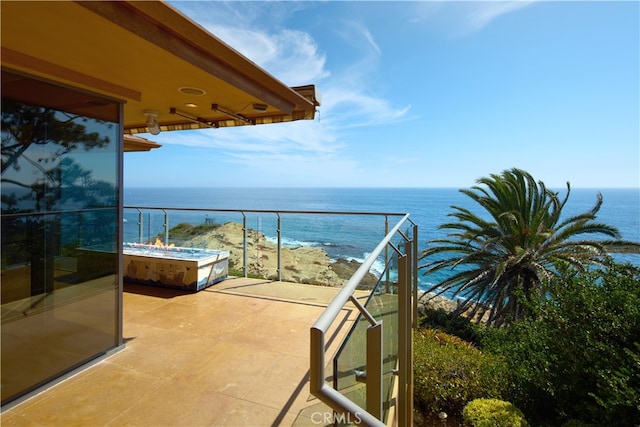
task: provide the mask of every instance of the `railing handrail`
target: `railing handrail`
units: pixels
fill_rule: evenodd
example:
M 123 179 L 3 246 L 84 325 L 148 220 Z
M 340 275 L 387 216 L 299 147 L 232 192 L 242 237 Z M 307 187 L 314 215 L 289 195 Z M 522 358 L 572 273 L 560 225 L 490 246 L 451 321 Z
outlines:
M 168 233 L 167 211 L 210 212 L 239 213 L 243 215 L 244 245 L 244 258 L 245 278 L 247 270 L 247 238 L 246 213 L 273 214 L 278 216 L 278 273 L 279 281 L 282 269 L 280 260 L 281 238 L 280 215 L 328 215 L 385 217 L 385 229 L 388 229 L 388 217 L 401 217 L 396 224 L 384 237 L 337 294 L 312 326 L 310 332 L 311 338 L 310 342 L 311 356 L 309 380 L 311 393 L 330 406 L 336 411 L 340 410 L 356 416 L 356 422 L 369 426 L 384 426 L 384 423 L 371 413 L 364 409 L 336 390 L 330 387 L 325 381 L 325 335 L 344 307 L 350 301 L 355 302 L 357 307 L 370 321 L 375 323 L 373 317 L 367 315 L 366 309 L 353 300 L 356 289 L 369 272 L 382 253 L 389 246 L 398 252 L 391 242 L 394 237 L 399 235 L 406 241 L 410 241 L 400 230 L 405 223 L 413 224 L 415 234 L 418 226 L 409 218 L 409 213 L 389 212 L 297 210 L 265 209 L 207 208 L 183 207 L 129 206 L 122 206 L 123 210 L 138 210 L 141 216 L 143 211 L 160 211 L 165 213 L 165 234 Z M 51 212 L 17 213 L 3 213 L 2 218 L 29 216 L 41 216 L 105 210 L 111 210 L 117 207 L 97 207 L 78 210 Z M 374 325 L 381 332 L 381 322 Z M 379 376 L 382 375 L 382 362 L 380 362 Z M 377 343 L 381 346 L 381 334 Z M 377 352 L 381 360 L 381 352 Z M 403 311 L 410 311 L 409 307 Z M 168 244 L 168 235 L 165 239 Z
M 362 280 L 370 270 L 380 254 L 395 235 L 410 214 L 405 214 L 403 218 L 394 226 L 356 271 L 330 303 L 316 321 L 312 327 L 313 328 L 326 332 L 356 289 Z
M 302 214 L 325 215 L 342 215 L 387 216 L 409 216 L 405 213 L 395 212 L 387 212 L 355 211 L 328 211 L 306 210 L 294 210 L 272 209 L 247 209 L 225 208 L 204 208 L 182 207 L 166 207 L 144 206 L 127 206 L 123 206 L 123 209 L 135 209 L 158 210 L 176 210 L 180 211 L 209 212 L 242 213 L 258 213 L 281 214 Z
M 340 409 L 356 416 L 360 422 L 368 426 L 385 426 L 383 422 L 337 391 L 330 387 L 325 381 L 325 335 L 347 302 L 350 301 L 357 287 L 376 261 L 378 257 L 396 235 L 405 221 L 411 222 L 407 213 L 398 222 L 387 234 L 338 293 L 312 326 L 310 332 L 310 385 L 311 393 L 330 406 L 335 410 Z
M 215 212 L 230 213 L 234 213 L 242 215 L 242 225 L 244 233 L 243 240 L 243 263 L 244 277 L 248 277 L 247 253 L 248 247 L 248 242 L 247 213 L 262 214 L 271 214 L 277 216 L 277 236 L 278 238 L 277 249 L 278 256 L 277 275 L 278 280 L 282 280 L 282 261 L 281 252 L 282 248 L 281 227 L 281 220 L 284 215 L 289 214 L 297 215 L 350 216 L 369 216 L 384 217 L 386 225 L 387 224 L 390 216 L 401 216 L 408 217 L 407 213 L 389 212 L 351 211 L 328 211 L 306 210 L 281 210 L 259 209 L 214 208 L 183 207 L 132 206 L 123 206 L 123 210 L 138 210 L 138 238 L 142 243 L 143 229 L 143 213 L 146 211 L 161 211 L 165 217 L 163 226 L 165 234 L 165 239 L 164 244 L 169 244 L 169 221 L 168 219 L 169 211 L 210 213 Z M 409 223 L 415 224 L 409 219 Z M 385 225 L 385 230 L 389 228 Z

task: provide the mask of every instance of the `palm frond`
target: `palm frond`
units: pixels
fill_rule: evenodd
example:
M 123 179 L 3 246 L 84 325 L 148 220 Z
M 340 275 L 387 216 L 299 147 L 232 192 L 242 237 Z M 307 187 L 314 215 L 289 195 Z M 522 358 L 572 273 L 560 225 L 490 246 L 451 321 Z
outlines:
M 430 246 L 420 254 L 420 258 L 427 261 L 421 268 L 428 274 L 449 269 L 452 273 L 448 278 L 430 288 L 430 292 L 463 297 L 459 305 L 458 310 L 487 311 L 490 324 L 499 325 L 524 315 L 524 299 L 543 293 L 544 286 L 549 286 L 557 272 L 556 265 L 560 262 L 568 263 L 583 272 L 595 265 L 604 265 L 611 262 L 610 253 L 640 253 L 640 243 L 621 240 L 617 228 L 595 221 L 604 200 L 599 192 L 595 204 L 589 211 L 562 219 L 562 212 L 569 199 L 571 188 L 568 182 L 563 197 L 547 188 L 542 181 L 536 182 L 532 176 L 521 169 L 514 168 L 499 175 L 494 174 L 478 179 L 476 185 L 459 191 L 475 201 L 484 214 L 480 215 L 467 208 L 453 205 L 449 217 L 456 220 L 440 225 L 440 229 L 449 231 L 448 237 L 429 241 Z M 610 240 L 589 240 L 581 237 L 590 235 L 607 236 Z

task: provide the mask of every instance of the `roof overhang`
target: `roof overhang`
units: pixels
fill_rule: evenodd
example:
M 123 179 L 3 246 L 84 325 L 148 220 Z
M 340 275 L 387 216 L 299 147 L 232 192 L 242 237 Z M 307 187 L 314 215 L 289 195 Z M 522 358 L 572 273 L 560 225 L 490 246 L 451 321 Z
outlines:
M 161 145 L 155 142 L 145 138 L 135 135 L 124 134 L 124 152 L 134 152 L 149 151 L 152 149 L 161 147 Z
M 155 1 L 140 1 L 34 2 L 10 1 L 1 3 L 1 55 L 3 67 L 82 89 L 124 102 L 124 133 L 131 134 L 148 132 L 146 111 L 154 111 L 161 131 L 274 123 L 314 118 L 318 102 L 314 86 L 288 87 L 251 61 L 166 3 Z

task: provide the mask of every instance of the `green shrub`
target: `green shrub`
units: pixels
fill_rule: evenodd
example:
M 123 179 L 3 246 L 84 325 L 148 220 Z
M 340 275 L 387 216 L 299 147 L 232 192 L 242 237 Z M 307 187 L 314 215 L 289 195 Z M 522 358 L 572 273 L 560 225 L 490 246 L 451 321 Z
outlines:
M 463 408 L 463 418 L 466 425 L 473 427 L 526 427 L 528 424 L 522 412 L 512 404 L 508 402 L 496 399 L 488 399 L 480 398 L 470 402 Z
M 502 359 L 493 355 L 483 353 L 472 345 L 458 338 L 434 329 L 419 329 L 414 336 L 414 399 L 417 407 L 428 413 L 446 412 L 450 414 L 459 415 L 467 402 L 480 397 L 495 398 L 502 398 L 507 387 L 508 377 L 506 366 Z
M 423 316 L 419 320 L 419 326 L 424 328 L 439 329 L 444 332 L 458 337 L 475 345 L 476 341 L 477 330 L 482 327 L 473 323 L 467 318 L 451 312 L 448 312 L 441 308 L 436 309 L 426 308 Z
M 501 330 L 487 330 L 487 335 L 483 337 L 483 350 L 501 355 L 508 361 L 513 381 L 513 387 L 508 399 L 524 411 L 529 421 L 533 423 L 560 425 L 568 421 L 597 425 L 636 426 L 640 416 L 640 269 L 629 265 L 613 265 L 606 269 L 579 274 L 568 270 L 562 270 L 562 278 L 555 283 L 548 296 L 533 311 L 536 315 Z
M 205 234 L 219 227 L 219 224 L 201 224 L 193 225 L 186 223 L 180 223 L 173 227 L 169 230 L 169 234 L 172 241 L 181 241 L 197 236 Z M 162 233 L 157 235 L 157 238 L 164 239 L 164 234 Z

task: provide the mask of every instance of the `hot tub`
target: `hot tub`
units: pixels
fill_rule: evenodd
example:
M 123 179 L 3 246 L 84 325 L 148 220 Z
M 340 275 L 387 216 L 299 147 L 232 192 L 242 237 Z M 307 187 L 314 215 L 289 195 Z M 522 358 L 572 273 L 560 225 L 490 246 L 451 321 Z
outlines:
M 221 250 L 175 247 L 171 247 L 132 243 L 124 243 L 123 248 L 123 261 L 124 279 L 131 282 L 141 283 L 150 285 L 183 289 L 193 291 L 198 291 L 224 280 L 228 275 L 228 264 L 229 252 Z

